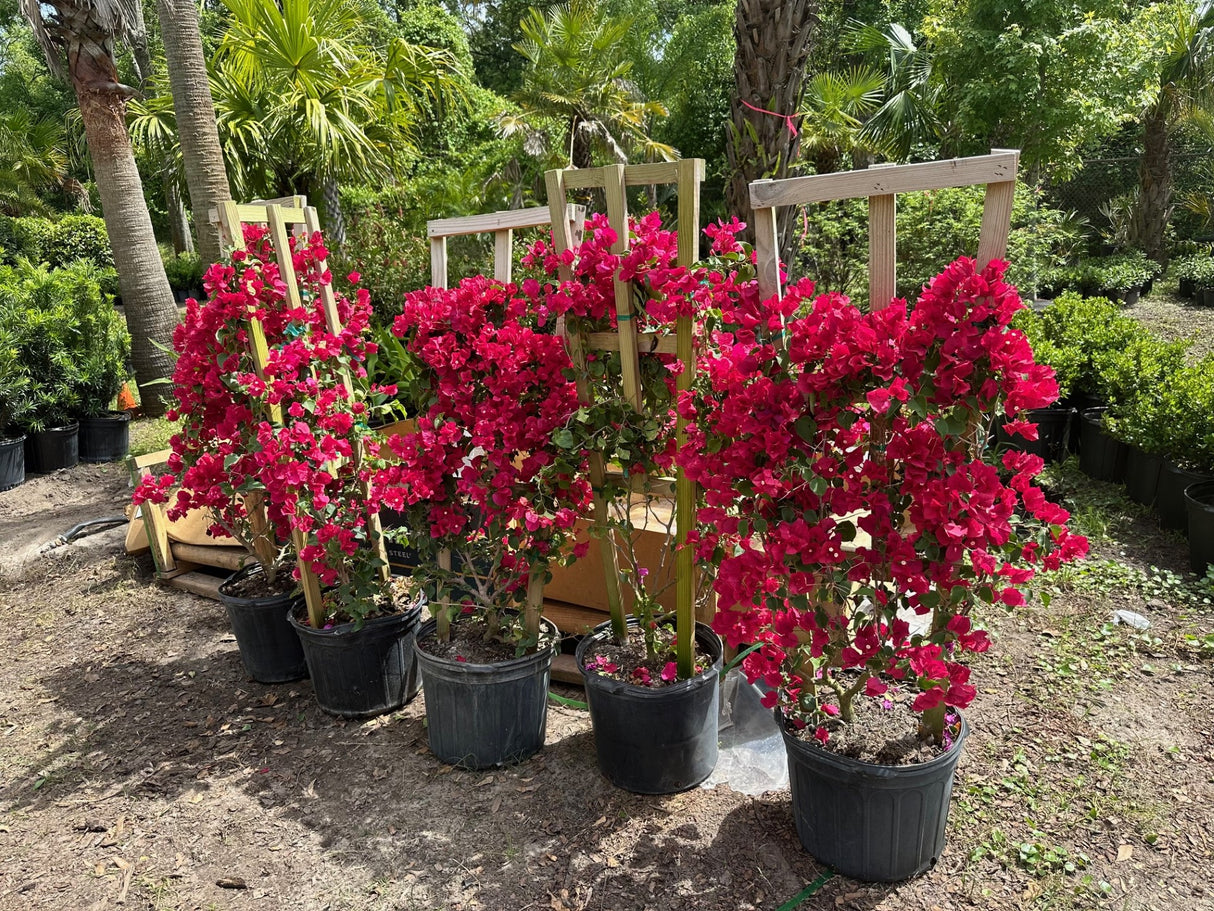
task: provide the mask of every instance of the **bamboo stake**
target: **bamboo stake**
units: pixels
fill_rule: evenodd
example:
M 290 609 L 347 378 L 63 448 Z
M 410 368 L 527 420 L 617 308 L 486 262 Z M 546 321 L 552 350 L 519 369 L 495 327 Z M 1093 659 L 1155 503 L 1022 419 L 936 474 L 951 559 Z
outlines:
M 613 632 L 617 641 L 622 642 L 627 639 L 627 628 L 620 588 L 620 575 L 616 552 L 609 527 L 609 509 L 604 491 L 605 475 L 604 459 L 600 452 L 591 452 L 588 457 L 588 467 L 592 493 L 592 536 L 597 537 L 604 568 L 604 579 Z M 558 255 L 572 248 L 572 227 L 566 219 L 566 192 L 563 182 L 563 171 L 551 170 L 545 176 L 551 213 L 554 245 Z M 571 333 L 563 326 L 565 340 L 575 369 L 577 393 L 580 405 L 589 405 L 592 400 L 590 387 L 585 378 L 586 359 L 583 332 Z M 559 276 L 563 281 L 572 277 L 572 268 L 562 263 L 559 267 Z
M 695 521 L 696 486 L 679 466 L 676 472 L 676 551 L 675 564 L 676 586 L 676 655 L 679 677 L 687 680 L 694 675 L 695 589 L 695 573 L 694 554 L 686 542 Z M 698 159 L 680 161 L 677 173 L 678 208 L 677 265 L 689 268 L 698 258 L 700 211 L 699 189 L 703 174 L 703 161 Z M 680 316 L 676 325 L 678 356 L 683 369 L 676 380 L 676 389 L 679 393 L 691 390 L 695 375 L 694 341 L 692 319 Z M 676 448 L 681 449 L 686 443 L 686 421 L 681 415 L 676 418 Z

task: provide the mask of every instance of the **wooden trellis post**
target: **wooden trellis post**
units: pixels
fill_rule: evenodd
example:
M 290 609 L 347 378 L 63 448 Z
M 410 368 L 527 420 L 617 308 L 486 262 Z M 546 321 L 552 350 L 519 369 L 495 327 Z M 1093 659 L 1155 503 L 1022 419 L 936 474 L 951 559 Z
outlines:
M 213 216 L 220 226 L 221 242 L 226 252 L 243 246 L 243 228 L 244 224 L 259 223 L 268 225 L 270 241 L 278 260 L 280 275 L 285 285 L 288 305 L 298 308 L 302 303 L 290 247 L 290 235 L 305 236 L 320 230 L 316 208 L 307 206 L 304 197 L 297 196 L 244 205 L 227 200 Z M 323 616 L 322 598 L 318 579 L 304 560 L 298 562 L 302 585 L 312 625 L 319 627 Z M 379 572 L 384 582 L 389 578 L 390 570 L 377 512 L 368 515 L 368 536 L 381 562 Z M 250 320 L 250 340 L 255 370 L 261 377 L 269 354 L 263 329 L 257 320 Z M 320 298 L 329 331 L 336 334 L 342 328 L 332 287 L 325 285 L 320 290 Z M 254 496 L 251 502 L 245 500 L 253 525 L 267 522 L 261 497 Z M 297 553 L 306 545 L 306 536 L 298 531 L 292 534 Z M 282 424 L 281 407 L 273 406 L 268 417 L 273 423 Z M 347 371 L 342 371 L 342 381 L 349 393 L 353 393 L 352 381 Z M 322 272 L 328 267 L 322 260 L 318 265 Z M 361 458 L 361 453 L 356 449 L 355 458 Z
M 512 276 L 513 231 L 521 229 L 545 227 L 551 224 L 552 214 L 549 207 L 532 207 L 470 216 L 431 220 L 427 222 L 427 235 L 430 241 L 431 261 L 431 286 L 446 289 L 449 281 L 447 249 L 447 238 L 491 232 L 494 236 L 494 278 L 504 283 L 510 283 Z M 584 207 L 571 205 L 566 208 L 565 218 L 576 226 L 571 229 L 577 234 L 585 214 Z
M 705 176 L 703 159 L 688 159 L 667 163 L 547 171 L 546 180 L 555 249 L 559 255 L 574 245 L 566 219 L 561 218 L 570 190 L 596 188 L 604 191 L 609 223 L 618 236 L 611 252 L 622 253 L 628 249 L 629 239 L 626 189 L 630 186 L 675 185 L 678 193 L 677 264 L 690 267 L 698 258 L 700 222 L 700 184 Z M 692 320 L 685 317 L 677 320 L 675 338 L 637 332 L 632 304 L 632 287 L 617 276 L 613 281 L 618 331 L 566 335 L 571 357 L 581 376 L 584 372 L 587 350 L 620 351 L 624 396 L 635 409 L 642 408 L 639 357 L 648 353 L 674 354 L 684 367 L 676 382 L 679 392 L 690 388 L 695 374 Z M 694 523 L 695 486 L 679 469 L 674 484 L 676 539 L 676 615 L 679 629 L 693 630 L 695 617 L 695 582 L 693 553 L 684 545 Z M 593 522 L 601 543 L 608 603 L 615 621 L 622 617 L 619 568 L 608 528 L 608 505 L 602 488 L 607 471 L 601 453 L 591 453 L 589 466 L 593 497 Z M 680 668 L 691 667 L 692 636 L 682 636 L 678 643 Z M 584 404 L 591 400 L 591 391 L 585 380 L 578 380 L 578 396 Z M 676 439 L 681 445 L 686 434 L 682 417 L 676 425 Z M 562 264 L 560 278 L 571 278 L 570 268 Z M 617 637 L 626 634 L 616 626 Z
M 751 204 L 754 211 L 755 244 L 760 294 L 764 299 L 781 294 L 776 219 L 777 207 L 865 197 L 869 203 L 869 277 L 870 307 L 875 310 L 888 306 L 896 293 L 896 255 L 895 194 L 986 184 L 984 208 L 976 259 L 980 269 L 1006 253 L 1019 157 L 1019 150 L 995 150 L 988 155 L 908 165 L 884 166 L 848 172 L 775 180 L 761 180 L 750 183 Z

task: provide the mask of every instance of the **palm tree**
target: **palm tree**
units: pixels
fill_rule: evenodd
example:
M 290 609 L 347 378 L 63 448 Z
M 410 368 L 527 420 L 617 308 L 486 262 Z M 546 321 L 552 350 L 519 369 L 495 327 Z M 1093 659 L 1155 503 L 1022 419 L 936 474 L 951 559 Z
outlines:
M 817 174 L 838 171 L 844 156 L 872 152 L 861 139 L 866 117 L 879 108 L 884 80 L 881 74 L 864 67 L 853 67 L 843 72 L 828 71 L 816 74 L 806 83 L 801 112 L 802 120 L 801 146 L 805 155 L 812 160 Z
M 415 46 L 396 37 L 382 54 L 364 43 L 360 6 L 339 0 L 283 0 L 281 10 L 274 0 L 224 0 L 232 16 L 211 75 L 220 137 L 232 167 L 228 176 L 244 195 L 282 196 L 302 192 L 325 198 L 331 239 L 340 244 L 342 220 L 336 189 L 341 180 L 373 182 L 394 176 L 415 142 L 417 124 L 433 110 L 461 102 L 467 77 L 450 51 Z
M 914 144 L 931 142 L 939 138 L 940 124 L 937 112 L 941 88 L 932 81 L 932 59 L 926 47 L 916 45 L 910 33 L 901 24 L 893 23 L 882 29 L 869 25 L 855 25 L 849 35 L 850 44 L 858 51 L 884 62 L 884 82 L 881 94 L 881 104 L 866 121 L 859 135 L 860 141 L 894 160 L 906 160 Z
M 1158 83 L 1143 114 L 1143 150 L 1139 170 L 1139 185 L 1136 208 L 1130 228 L 1131 241 L 1142 248 L 1151 259 L 1166 265 L 1165 233 L 1173 210 L 1173 179 L 1171 159 L 1173 134 L 1181 119 L 1195 110 L 1208 109 L 1214 104 L 1214 0 L 1205 0 L 1196 6 L 1182 0 L 1164 6 L 1163 38 L 1158 57 Z
M 760 178 L 780 179 L 789 176 L 800 149 L 799 112 L 806 64 L 818 24 L 819 0 L 737 0 L 734 28 L 736 42 L 735 83 L 731 122 L 727 140 L 727 157 L 731 174 L 726 196 L 730 213 L 750 223 L 749 183 Z M 779 213 L 781 240 L 786 238 L 794 208 L 784 206 Z
M 575 0 L 551 8 L 546 15 L 532 8 L 520 23 L 524 41 L 514 46 L 525 59 L 522 88 L 513 96 L 521 112 L 502 116 L 498 122 L 504 134 L 538 132 L 539 122 L 547 117 L 561 123 L 566 164 L 581 168 L 591 167 L 596 147 L 605 150 L 612 161 L 624 164 L 637 155 L 646 160 L 671 160 L 678 155 L 670 146 L 655 141 L 648 135 L 651 118 L 667 115 L 663 104 L 644 100 L 629 78 L 633 64 L 625 55 L 625 39 L 633 23 L 627 18 L 611 21 L 589 0 Z
M 22 8 L 53 72 L 67 76 L 75 92 L 87 140 L 132 339 L 132 360 L 146 413 L 158 415 L 164 412 L 169 387 L 158 382 L 170 378 L 173 364 L 169 349 L 172 331 L 179 318 L 157 246 L 125 122 L 126 102 L 134 90 L 120 83 L 114 59 L 115 42 L 132 28 L 131 4 L 139 0 L 22 0 Z
M 73 182 L 69 177 L 66 135 L 62 124 L 47 118 L 34 118 L 26 108 L 0 115 L 0 210 L 9 216 L 43 211 L 46 207 L 37 191 L 58 187 L 68 189 Z
M 201 259 L 206 264 L 220 259 L 219 227 L 210 221 L 209 212 L 232 197 L 216 125 L 216 116 L 199 29 L 198 12 L 194 0 L 157 0 L 157 8 L 174 106 L 176 132 L 178 136 Z

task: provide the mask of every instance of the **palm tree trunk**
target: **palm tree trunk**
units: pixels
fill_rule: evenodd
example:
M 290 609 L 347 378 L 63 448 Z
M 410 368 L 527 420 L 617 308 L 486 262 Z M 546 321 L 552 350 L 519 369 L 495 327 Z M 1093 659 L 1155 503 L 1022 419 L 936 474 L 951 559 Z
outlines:
M 131 91 L 121 85 L 103 36 L 86 33 L 82 27 L 73 34 L 68 48 L 69 76 L 76 93 L 114 259 L 132 343 L 132 360 L 145 414 L 163 415 L 170 392 L 168 384 L 158 383 L 172 376 L 173 360 L 169 350 L 178 314 L 157 246 L 125 122 L 125 97 Z
M 177 130 L 183 156 L 200 257 L 205 264 L 217 261 L 221 254 L 218 226 L 210 221 L 210 211 L 232 197 L 217 132 L 215 112 L 199 30 L 198 13 L 194 0 L 156 0 L 177 124 Z
M 191 253 L 195 251 L 194 241 L 189 229 L 188 219 L 179 188 L 174 177 L 171 173 L 166 172 L 163 179 L 164 190 L 173 246 L 175 254 Z
M 795 116 L 800 103 L 806 63 L 811 47 L 811 41 L 818 25 L 819 0 L 737 0 L 734 29 L 736 41 L 735 70 L 736 89 L 732 102 L 732 116 L 726 150 L 731 173 L 726 200 L 730 213 L 749 223 L 752 219 L 749 198 L 749 182 L 762 178 L 778 179 L 789 176 L 799 152 L 799 138 L 789 126 L 799 127 L 800 118 Z M 791 226 L 792 208 L 783 208 L 779 217 L 781 247 Z M 760 113 L 746 104 L 777 113 Z
M 327 239 L 334 248 L 340 248 L 345 244 L 346 236 L 346 224 L 340 198 L 340 187 L 336 178 L 331 175 L 326 175 L 322 181 L 322 195 L 324 203 L 328 235 Z
M 1173 182 L 1171 162 L 1171 107 L 1166 96 L 1161 96 L 1159 100 L 1148 112 L 1144 125 L 1144 146 L 1139 171 L 1139 194 L 1132 224 L 1132 240 L 1145 251 L 1148 258 L 1165 265 L 1167 261 L 1165 238 L 1173 207 Z

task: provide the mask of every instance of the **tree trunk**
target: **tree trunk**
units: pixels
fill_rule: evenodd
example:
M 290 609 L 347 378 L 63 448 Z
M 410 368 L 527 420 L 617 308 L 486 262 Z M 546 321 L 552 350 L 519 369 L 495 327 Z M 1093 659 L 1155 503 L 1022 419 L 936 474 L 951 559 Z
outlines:
M 328 231 L 327 241 L 335 248 L 341 248 L 346 242 L 346 226 L 340 198 L 340 187 L 336 178 L 330 175 L 324 178 L 322 182 L 322 196 L 325 208 L 326 224 Z
M 143 12 L 142 3 L 134 3 L 129 6 L 133 21 L 128 40 L 139 81 L 139 87 L 142 92 L 147 89 L 153 74 L 153 67 Z
M 200 257 L 205 265 L 217 261 L 221 254 L 218 226 L 210 222 L 210 211 L 232 197 L 217 132 L 215 112 L 199 30 L 198 13 L 194 0 L 156 0 L 176 117 L 178 137 L 181 146 Z
M 1142 248 L 1149 258 L 1163 265 L 1167 263 L 1166 232 L 1173 210 L 1173 185 L 1171 161 L 1171 136 L 1172 121 L 1170 100 L 1165 94 L 1154 104 L 1145 117 L 1143 152 L 1139 170 L 1139 194 L 1131 228 L 1131 241 Z
M 789 176 L 799 150 L 799 135 L 795 135 L 789 125 L 799 128 L 800 118 L 796 116 L 801 99 L 806 62 L 811 49 L 811 40 L 818 25 L 819 0 L 737 0 L 734 28 L 736 41 L 735 72 L 736 89 L 731 105 L 731 121 L 726 148 L 731 174 L 726 196 L 729 212 L 750 224 L 752 220 L 749 196 L 749 182 L 762 178 L 778 179 Z M 790 227 L 793 210 L 787 207 L 779 212 L 781 247 Z M 746 103 L 776 114 L 762 113 L 747 107 Z
M 171 378 L 174 364 L 170 351 L 173 329 L 179 318 L 157 245 L 125 123 L 125 96 L 131 91 L 120 84 L 104 35 L 92 35 L 79 28 L 71 37 L 67 51 L 71 81 L 76 93 L 114 259 L 132 343 L 132 359 L 145 413 L 154 416 L 163 415 L 170 392 L 169 384 L 157 382 Z
M 195 249 L 193 238 L 189 230 L 188 219 L 178 186 L 173 176 L 166 172 L 164 179 L 164 188 L 173 245 L 175 254 L 188 253 L 193 253 Z

